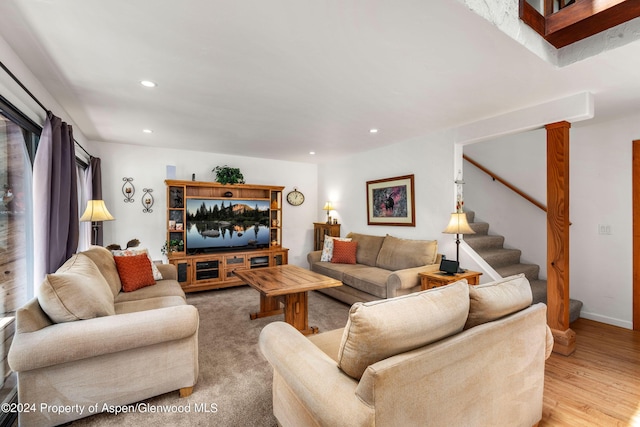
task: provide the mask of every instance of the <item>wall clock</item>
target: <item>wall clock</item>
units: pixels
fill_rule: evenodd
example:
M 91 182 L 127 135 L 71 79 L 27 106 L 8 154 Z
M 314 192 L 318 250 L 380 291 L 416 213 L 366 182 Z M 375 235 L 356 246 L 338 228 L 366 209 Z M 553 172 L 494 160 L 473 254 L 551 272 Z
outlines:
M 304 202 L 305 198 L 303 194 L 294 187 L 294 190 L 288 193 L 286 197 L 288 203 L 294 206 L 299 206 Z

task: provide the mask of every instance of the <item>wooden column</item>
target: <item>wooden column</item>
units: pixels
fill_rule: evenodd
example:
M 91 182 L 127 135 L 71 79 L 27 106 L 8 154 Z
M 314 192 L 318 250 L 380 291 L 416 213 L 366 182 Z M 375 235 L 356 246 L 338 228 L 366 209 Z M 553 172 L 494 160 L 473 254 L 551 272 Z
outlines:
M 548 308 L 547 319 L 555 340 L 553 351 L 565 355 L 569 355 L 575 351 L 575 334 L 569 327 L 569 220 L 569 135 L 570 123 L 564 121 L 547 125 L 547 202 L 548 206 L 547 217 L 547 301 Z

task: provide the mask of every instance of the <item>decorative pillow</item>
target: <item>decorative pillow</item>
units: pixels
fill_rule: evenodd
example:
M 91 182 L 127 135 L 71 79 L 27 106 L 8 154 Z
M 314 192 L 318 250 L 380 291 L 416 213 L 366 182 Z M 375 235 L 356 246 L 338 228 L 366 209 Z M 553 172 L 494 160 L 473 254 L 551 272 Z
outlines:
M 60 323 L 105 316 L 114 315 L 114 299 L 110 287 L 93 261 L 88 257 L 82 254 L 76 254 L 64 263 L 55 273 L 47 275 L 41 285 L 37 296 L 40 306 L 53 322 Z
M 474 286 L 470 285 L 469 290 L 470 304 L 469 315 L 465 325 L 466 329 L 498 319 L 521 310 L 531 305 L 532 301 L 532 293 L 530 283 L 522 273 L 493 282 Z
M 143 254 L 143 253 L 147 255 L 151 263 L 152 270 L 154 279 L 157 280 L 162 280 L 163 278 L 159 270 L 151 258 L 150 254 L 146 248 L 141 248 L 135 247 L 137 248 L 130 248 L 123 250 L 115 250 L 111 252 L 115 256 L 131 256 Z
M 116 256 L 114 257 L 124 292 L 130 292 L 148 286 L 155 285 L 156 282 L 153 276 L 151 266 L 151 262 L 146 254 L 139 254 L 141 255 L 121 256 Z
M 380 268 L 393 271 L 410 268 L 433 264 L 436 262 L 437 254 L 437 240 L 424 240 L 402 239 L 387 235 L 385 238 L 376 261 L 376 266 Z
M 339 240 L 334 242 L 333 254 L 331 261 L 333 263 L 352 264 L 356 264 L 356 260 L 357 242 L 353 242 L 339 241 Z
M 332 258 L 334 245 L 334 240 L 347 241 L 349 242 L 353 239 L 349 238 L 341 238 L 329 236 L 325 236 L 323 248 L 320 261 L 326 262 L 330 262 Z
M 112 253 L 107 249 L 105 247 L 92 245 L 88 250 L 81 252 L 92 260 L 105 278 L 111 289 L 114 297 L 120 293 L 122 287 Z
M 461 331 L 466 320 L 469 307 L 469 287 L 464 280 L 449 285 L 403 296 L 364 303 L 358 302 L 351 307 L 348 321 L 343 334 L 338 355 L 338 366 L 348 375 L 359 380 L 368 366 L 386 358 L 415 349 L 452 335 Z

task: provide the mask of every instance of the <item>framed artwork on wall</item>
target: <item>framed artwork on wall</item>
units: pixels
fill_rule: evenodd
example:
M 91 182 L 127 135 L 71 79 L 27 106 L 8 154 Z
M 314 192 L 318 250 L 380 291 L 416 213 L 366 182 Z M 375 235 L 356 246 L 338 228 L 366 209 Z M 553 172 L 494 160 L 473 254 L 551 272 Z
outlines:
M 367 203 L 368 225 L 415 226 L 414 176 L 413 174 L 404 176 L 368 181 L 366 182 L 367 192 Z

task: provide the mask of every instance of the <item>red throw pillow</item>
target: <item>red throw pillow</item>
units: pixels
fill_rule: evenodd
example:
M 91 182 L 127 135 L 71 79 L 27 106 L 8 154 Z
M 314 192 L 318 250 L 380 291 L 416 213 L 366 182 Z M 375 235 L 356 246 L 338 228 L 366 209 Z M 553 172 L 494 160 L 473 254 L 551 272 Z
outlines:
M 129 256 L 115 256 L 114 258 L 119 276 L 122 284 L 122 290 L 125 292 L 130 292 L 148 286 L 156 284 L 152 271 L 151 262 L 146 254 L 139 254 L 141 255 Z
M 356 264 L 356 259 L 357 241 L 352 241 L 350 242 L 334 239 L 333 255 L 332 256 L 331 263 Z

